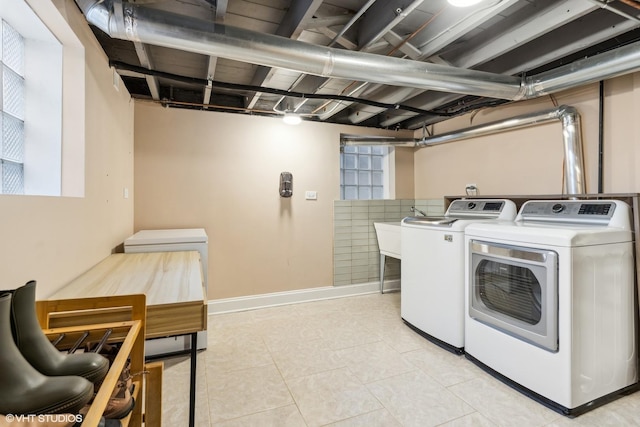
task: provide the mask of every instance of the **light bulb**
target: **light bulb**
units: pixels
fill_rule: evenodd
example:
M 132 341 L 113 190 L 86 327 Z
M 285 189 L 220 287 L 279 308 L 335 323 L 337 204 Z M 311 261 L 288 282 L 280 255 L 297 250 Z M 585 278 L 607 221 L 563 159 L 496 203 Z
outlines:
M 483 0 L 448 0 L 448 2 L 452 5 L 456 7 L 466 7 L 474 5 L 478 3 Z
M 295 125 L 300 124 L 302 120 L 300 116 L 296 114 L 290 113 L 285 113 L 283 117 L 284 124 L 285 123 L 291 125 Z

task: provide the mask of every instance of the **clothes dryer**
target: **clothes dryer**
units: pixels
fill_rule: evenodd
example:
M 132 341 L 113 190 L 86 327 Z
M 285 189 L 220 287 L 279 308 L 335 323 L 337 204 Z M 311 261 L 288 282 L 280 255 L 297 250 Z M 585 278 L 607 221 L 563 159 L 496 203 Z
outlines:
M 637 368 L 634 258 L 629 206 L 617 200 L 560 200 L 556 201 L 528 201 L 522 207 L 514 224 L 474 223 L 465 229 L 467 250 L 465 348 L 467 357 L 499 378 L 538 401 L 566 415 L 578 415 L 637 387 Z
M 481 221 L 513 220 L 517 212 L 515 204 L 511 200 L 499 199 L 461 199 L 452 202 L 443 217 L 405 217 L 401 224 L 401 315 L 405 323 L 428 339 L 448 350 L 461 354 L 464 350 L 464 282 L 465 260 L 464 230 L 468 225 Z

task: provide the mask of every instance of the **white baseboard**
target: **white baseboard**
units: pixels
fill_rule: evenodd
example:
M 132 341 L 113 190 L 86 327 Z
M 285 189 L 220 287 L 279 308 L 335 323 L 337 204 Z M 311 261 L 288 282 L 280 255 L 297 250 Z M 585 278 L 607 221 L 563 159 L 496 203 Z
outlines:
M 208 314 L 217 314 L 241 311 L 262 308 L 321 300 L 346 297 L 360 295 L 376 293 L 380 292 L 380 285 L 378 281 L 360 284 L 337 286 L 330 286 L 291 291 L 264 294 L 241 297 L 212 300 L 208 301 Z M 400 290 L 400 280 L 385 280 L 385 292 Z

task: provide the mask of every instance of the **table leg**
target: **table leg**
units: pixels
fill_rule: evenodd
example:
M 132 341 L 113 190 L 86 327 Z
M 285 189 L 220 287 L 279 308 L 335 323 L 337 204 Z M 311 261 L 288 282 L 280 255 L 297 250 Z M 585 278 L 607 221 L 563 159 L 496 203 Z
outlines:
M 189 421 L 189 427 L 195 427 L 195 413 L 196 391 L 196 378 L 197 344 L 197 332 L 191 333 L 191 351 L 190 355 L 191 359 L 190 376 L 190 386 Z
M 386 256 L 382 254 L 380 254 L 380 291 L 382 295 L 384 292 L 384 278 L 385 266 Z

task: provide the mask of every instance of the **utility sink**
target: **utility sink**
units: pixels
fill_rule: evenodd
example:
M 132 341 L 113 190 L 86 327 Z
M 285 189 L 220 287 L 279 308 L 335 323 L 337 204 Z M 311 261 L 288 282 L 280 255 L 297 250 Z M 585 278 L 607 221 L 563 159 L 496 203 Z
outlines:
M 384 282 L 385 260 L 386 256 L 401 259 L 401 222 L 374 222 L 380 253 L 380 292 L 384 294 Z
M 400 240 L 401 236 L 401 222 L 374 222 L 379 248 L 381 255 L 390 256 L 396 258 L 401 259 L 401 244 Z

